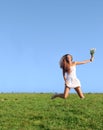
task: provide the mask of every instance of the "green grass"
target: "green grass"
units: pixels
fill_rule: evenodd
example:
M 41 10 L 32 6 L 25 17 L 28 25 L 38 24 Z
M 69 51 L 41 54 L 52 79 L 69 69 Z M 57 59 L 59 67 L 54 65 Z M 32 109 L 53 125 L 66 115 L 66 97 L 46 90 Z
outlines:
M 0 130 L 103 130 L 103 94 L 85 94 L 86 99 L 81 99 L 75 94 L 70 94 L 70 95 L 66 100 L 58 98 L 53 100 L 49 98 L 53 95 L 51 94 L 29 94 L 23 93 L 25 94 L 0 94 Z

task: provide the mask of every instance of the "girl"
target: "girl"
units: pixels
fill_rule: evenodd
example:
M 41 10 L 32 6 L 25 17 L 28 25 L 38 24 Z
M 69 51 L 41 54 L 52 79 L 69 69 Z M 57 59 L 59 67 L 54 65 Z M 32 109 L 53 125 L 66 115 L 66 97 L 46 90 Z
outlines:
M 65 81 L 65 86 L 64 93 L 62 94 L 57 94 L 52 96 L 52 100 L 53 99 L 57 97 L 64 98 L 65 100 L 68 96 L 68 94 L 71 88 L 74 88 L 79 96 L 80 98 L 84 98 L 84 96 L 81 89 L 81 85 L 79 80 L 76 75 L 76 65 L 85 64 L 93 61 L 94 59 L 94 58 L 91 54 L 91 58 L 89 60 L 85 60 L 80 62 L 73 61 L 73 59 L 72 55 L 68 54 L 67 54 L 63 56 L 60 61 L 60 68 L 62 69 L 64 81 Z

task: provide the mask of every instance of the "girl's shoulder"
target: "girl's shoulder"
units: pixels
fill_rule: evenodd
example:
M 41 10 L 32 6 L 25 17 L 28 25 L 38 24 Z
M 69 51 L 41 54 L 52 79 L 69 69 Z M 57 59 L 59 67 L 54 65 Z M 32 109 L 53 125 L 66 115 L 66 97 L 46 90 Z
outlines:
M 72 64 L 72 66 L 76 66 L 76 61 L 73 61 Z

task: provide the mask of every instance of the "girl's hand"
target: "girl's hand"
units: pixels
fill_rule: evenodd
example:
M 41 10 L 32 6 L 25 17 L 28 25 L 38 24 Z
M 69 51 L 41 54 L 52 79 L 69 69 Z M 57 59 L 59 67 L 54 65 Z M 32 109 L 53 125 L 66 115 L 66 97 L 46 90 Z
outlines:
M 91 56 L 90 61 L 93 62 L 94 60 L 94 56 Z
M 68 86 L 68 82 L 69 81 L 65 80 L 65 85 Z
M 90 61 L 93 62 L 94 58 L 94 54 L 96 50 L 96 48 L 92 48 L 91 50 L 90 48 L 90 54 L 91 56 Z

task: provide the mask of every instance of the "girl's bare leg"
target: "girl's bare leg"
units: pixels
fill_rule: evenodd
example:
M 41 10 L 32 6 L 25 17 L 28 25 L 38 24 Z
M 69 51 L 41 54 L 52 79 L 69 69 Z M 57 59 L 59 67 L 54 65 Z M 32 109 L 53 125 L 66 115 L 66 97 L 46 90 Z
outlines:
M 80 87 L 76 87 L 75 89 L 78 94 L 80 98 L 85 98 Z
M 57 94 L 52 97 L 53 100 L 55 98 L 58 97 L 66 99 L 68 96 L 68 94 L 70 90 L 71 89 L 65 86 L 64 93 L 60 94 Z

